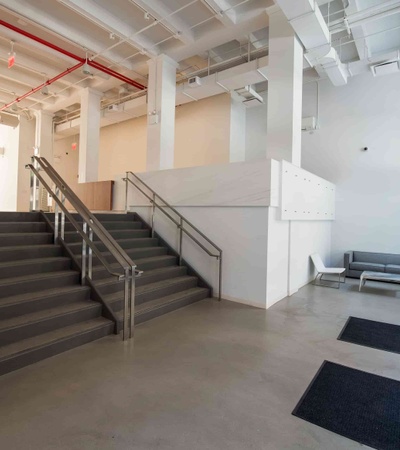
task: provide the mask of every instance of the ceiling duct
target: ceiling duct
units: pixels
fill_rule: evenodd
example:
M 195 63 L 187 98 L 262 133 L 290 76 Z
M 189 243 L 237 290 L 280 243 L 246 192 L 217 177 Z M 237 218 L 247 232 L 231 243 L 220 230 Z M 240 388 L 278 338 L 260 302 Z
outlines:
M 263 98 L 249 85 L 242 88 L 235 90 L 236 93 L 240 95 L 243 99 L 242 101 L 245 106 L 248 107 L 253 107 L 258 106 L 264 103 Z
M 341 61 L 335 49 L 331 46 L 329 29 L 318 6 L 314 0 L 305 0 L 293 2 L 293 0 L 276 0 L 276 2 L 286 16 L 300 40 L 305 48 L 305 58 L 312 68 L 320 64 L 334 85 L 338 86 L 347 84 L 349 74 L 345 65 Z

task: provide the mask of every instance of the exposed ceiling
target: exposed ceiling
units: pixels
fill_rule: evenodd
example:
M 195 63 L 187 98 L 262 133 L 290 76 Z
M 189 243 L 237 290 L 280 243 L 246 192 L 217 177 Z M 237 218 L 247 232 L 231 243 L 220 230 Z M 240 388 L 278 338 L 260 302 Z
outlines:
M 274 0 L 38 0 L 0 0 L 0 20 L 64 49 L 80 58 L 89 58 L 146 86 L 148 70 L 147 61 L 153 56 L 164 53 L 179 63 L 177 78 L 179 83 L 195 73 L 201 76 L 268 54 L 268 19 L 266 8 L 273 5 Z M 368 70 L 371 63 L 395 58 L 400 47 L 400 0 L 317 0 L 331 33 L 333 46 L 352 74 Z M 15 31 L 0 25 L 0 107 L 76 64 L 76 60 L 30 39 Z M 18 112 L 39 109 L 47 110 L 59 116 L 76 115 L 79 109 L 81 87 L 91 87 L 104 93 L 103 106 L 116 102 L 130 101 L 143 93 L 135 87 L 92 68 L 88 76 L 79 69 L 49 85 L 49 95 L 44 95 L 39 91 L 16 104 L 9 112 Z M 6 68 L 9 54 L 12 40 L 17 62 L 11 69 Z M 321 76 L 321 70 L 309 69 L 308 77 Z

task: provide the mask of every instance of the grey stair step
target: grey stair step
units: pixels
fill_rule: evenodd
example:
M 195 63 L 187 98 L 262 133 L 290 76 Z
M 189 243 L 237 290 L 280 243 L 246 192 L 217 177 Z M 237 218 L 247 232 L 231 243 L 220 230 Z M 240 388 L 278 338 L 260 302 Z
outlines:
M 0 279 L 15 277 L 26 275 L 41 273 L 51 272 L 70 269 L 71 265 L 71 261 L 69 257 L 58 256 L 56 257 L 31 259 L 5 262 L 0 262 Z
M 135 313 L 135 324 L 139 324 L 159 316 L 204 299 L 210 297 L 210 293 L 208 288 L 195 287 L 186 290 L 150 301 L 137 306 Z
M 0 375 L 4 374 L 71 349 L 108 335 L 112 333 L 114 329 L 114 323 L 102 317 L 98 317 L 87 321 L 78 323 L 49 332 L 5 346 L 0 349 Z
M 86 321 L 101 315 L 102 304 L 89 300 L 85 301 L 78 301 L 35 312 L 14 317 L 0 321 L 0 346 L 7 345 L 20 340 L 28 338 L 79 322 Z
M 145 229 L 133 229 L 131 230 L 110 230 L 109 233 L 115 240 L 126 239 L 144 238 L 150 236 L 150 231 Z M 80 234 L 76 231 L 65 232 L 65 240 L 67 243 L 78 242 L 82 241 Z M 94 234 L 94 241 L 99 241 L 98 237 Z
M 115 221 L 123 221 L 132 220 L 134 219 L 134 215 L 129 213 L 95 213 L 95 217 L 100 221 L 108 221 L 106 222 Z
M 157 246 L 159 242 L 157 238 L 136 238 L 132 239 L 128 239 L 118 240 L 118 244 L 124 249 L 143 248 L 141 247 Z M 77 254 L 81 252 L 82 246 L 81 242 L 76 242 L 74 243 L 68 243 L 68 247 L 70 248 L 73 253 Z M 100 252 L 107 251 L 104 245 L 98 242 L 95 243 Z
M 76 301 L 88 300 L 90 297 L 90 287 L 77 285 L 57 288 L 11 296 L 0 299 L 0 316 L 3 320 L 20 315 L 26 314 Z
M 135 301 L 135 305 L 139 305 L 148 301 L 176 293 L 180 291 L 186 290 L 197 286 L 198 280 L 196 277 L 188 276 L 182 276 L 167 280 L 164 280 L 138 287 L 136 290 Z M 122 310 L 124 299 L 124 292 L 122 291 L 110 294 L 104 296 L 105 301 L 116 311 Z
M 42 218 L 41 217 L 40 213 L 36 212 L 1 212 L 0 215 L 0 222 L 25 222 L 23 221 L 30 222 L 40 222 Z
M 46 244 L 42 245 L 13 246 L 3 247 L 0 248 L 0 262 L 21 260 L 22 259 L 39 258 L 61 256 L 62 252 L 61 246 L 52 244 Z
M 36 292 L 41 290 L 58 288 L 68 286 L 75 285 L 79 282 L 80 278 L 79 272 L 71 270 L 59 271 L 41 274 L 36 274 L 19 277 L 8 278 L 0 280 L 0 298 L 23 294 L 31 292 Z
M 160 256 L 150 257 L 148 258 L 138 259 L 134 261 L 137 266 L 138 270 L 147 270 L 176 265 L 177 257 L 170 255 L 162 255 Z M 106 268 L 102 265 L 98 265 L 93 267 L 93 280 L 97 281 L 98 280 L 104 278 L 108 278 L 110 275 Z M 121 270 L 121 266 L 117 263 L 113 263 L 108 266 L 117 272 Z
M 53 242 L 53 233 L 49 233 L 41 232 L 43 233 L 36 232 L 38 233 L 0 233 L 0 247 L 10 246 L 27 245 L 49 244 Z
M 142 229 L 143 225 L 141 222 L 137 221 L 112 221 L 110 222 L 101 222 L 101 223 L 105 229 L 109 231 L 116 230 L 127 230 Z M 65 231 L 69 232 L 71 231 L 75 231 L 75 228 L 70 222 L 66 221 L 65 226 Z M 52 223 L 54 227 L 54 222 L 52 222 Z
M 187 274 L 187 267 L 183 266 L 168 266 L 162 268 L 145 271 L 140 277 L 136 278 L 136 285 L 137 287 L 145 285 L 151 283 L 180 276 L 183 276 Z M 116 277 L 109 277 L 95 282 L 96 286 L 102 294 L 108 294 L 116 292 L 124 288 L 124 281 L 119 281 L 114 278 Z
M 125 252 L 135 261 L 137 259 L 142 259 L 147 257 L 158 256 L 167 254 L 168 249 L 164 247 L 145 247 L 141 248 L 135 249 L 130 249 Z M 112 263 L 115 259 L 110 252 L 102 252 L 102 255 L 107 261 Z M 95 254 L 93 257 L 93 265 L 101 265 L 101 263 Z M 79 261 L 81 258 L 81 254 L 80 254 L 76 256 Z
M 0 221 L 0 233 L 33 232 L 46 232 L 47 226 L 45 222 L 8 222 Z

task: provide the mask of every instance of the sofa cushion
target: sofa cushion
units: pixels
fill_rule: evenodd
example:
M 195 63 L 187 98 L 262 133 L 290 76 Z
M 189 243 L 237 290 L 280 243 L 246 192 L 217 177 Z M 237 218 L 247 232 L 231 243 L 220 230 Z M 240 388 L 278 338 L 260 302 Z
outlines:
M 350 268 L 351 270 L 364 271 L 366 271 L 385 272 L 385 266 L 384 264 L 380 264 L 368 262 L 354 262 L 350 263 Z
M 388 259 L 386 264 L 394 265 L 399 266 L 400 266 L 400 255 L 396 254 L 388 254 Z
M 387 266 L 386 264 L 385 271 L 387 273 L 400 274 L 400 265 L 398 265 L 388 264 Z
M 392 263 L 394 262 L 390 261 L 388 257 L 392 256 L 392 255 L 381 253 L 368 252 L 364 252 L 354 251 L 353 261 L 356 262 L 366 263 L 383 264 L 387 264 Z

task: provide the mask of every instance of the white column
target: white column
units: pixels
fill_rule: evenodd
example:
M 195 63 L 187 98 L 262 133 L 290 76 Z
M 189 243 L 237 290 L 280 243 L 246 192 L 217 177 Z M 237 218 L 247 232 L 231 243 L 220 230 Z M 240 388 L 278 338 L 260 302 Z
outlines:
M 100 101 L 103 94 L 86 87 L 81 94 L 81 113 L 79 151 L 79 183 L 98 181 L 99 150 L 100 134 Z
M 236 162 L 245 161 L 246 157 L 246 108 L 242 103 L 243 98 L 232 93 L 231 100 L 230 134 L 230 147 L 229 162 Z
M 177 63 L 166 55 L 161 55 L 148 61 L 149 69 L 148 96 L 148 115 L 147 138 L 147 160 L 146 167 L 148 171 L 173 168 L 174 164 L 175 111 L 176 95 L 176 73 Z
M 53 114 L 49 112 L 45 111 L 35 111 L 36 120 L 35 141 L 35 145 L 39 150 L 40 156 L 46 158 L 51 165 L 53 164 Z
M 268 112 L 267 135 L 267 158 L 284 159 L 296 165 L 301 166 L 301 130 L 302 108 L 303 60 L 303 49 L 287 19 L 278 7 L 268 8 L 269 20 L 269 60 L 268 83 Z

